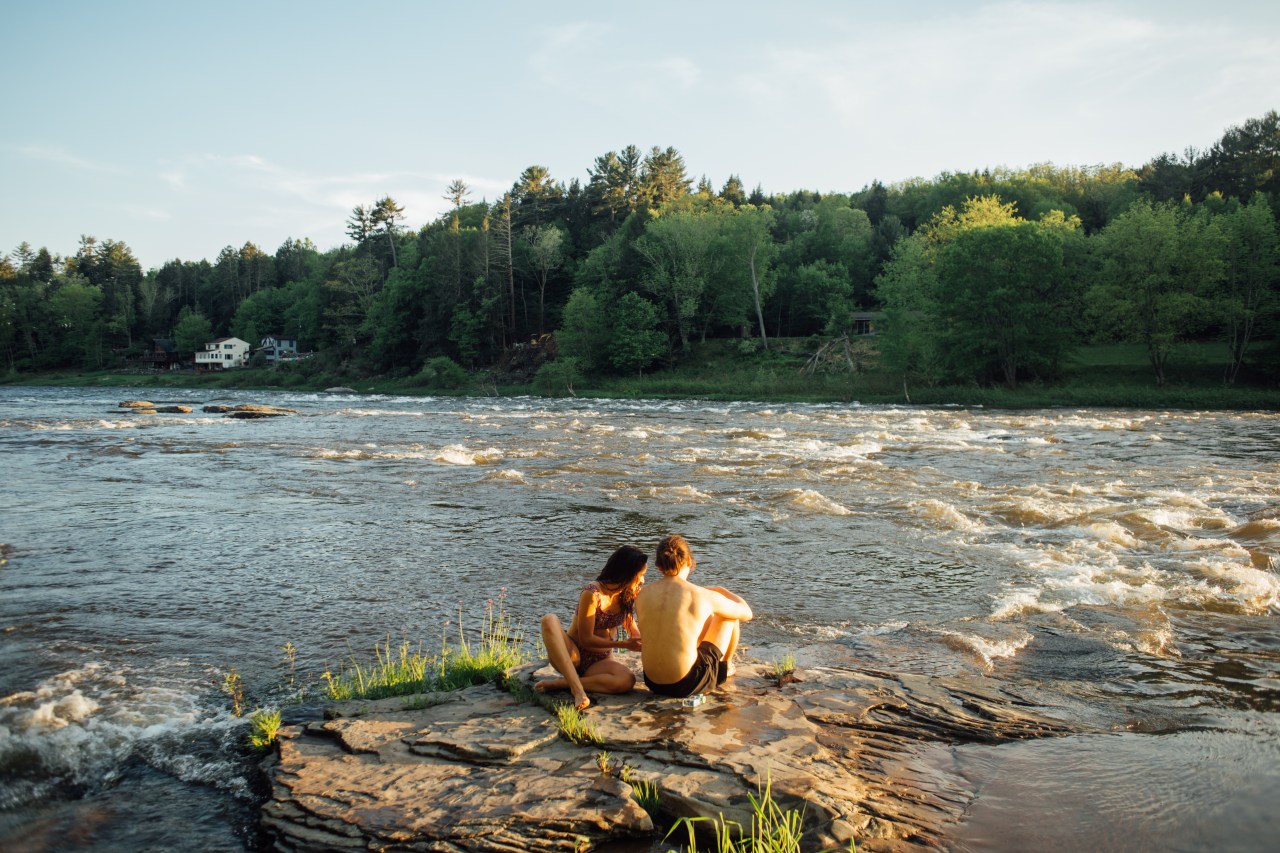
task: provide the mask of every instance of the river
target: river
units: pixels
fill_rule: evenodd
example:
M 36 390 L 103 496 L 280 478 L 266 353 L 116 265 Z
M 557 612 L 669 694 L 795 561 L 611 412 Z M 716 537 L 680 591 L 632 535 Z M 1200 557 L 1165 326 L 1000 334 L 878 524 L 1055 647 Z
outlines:
M 695 580 L 733 588 L 755 606 L 744 639 L 752 656 L 818 664 L 1011 681 L 1084 733 L 1073 737 L 993 746 L 956 746 L 929 759 L 972 794 L 965 820 L 952 827 L 957 850 L 1272 850 L 1280 821 L 1280 417 L 1274 414 L 1061 409 L 1032 411 L 792 404 L 403 397 L 318 393 L 0 387 L 0 683 L 0 848 L 19 851 L 255 850 L 255 774 L 221 683 L 232 666 L 246 685 L 249 704 L 308 714 L 319 697 L 299 687 L 386 637 L 434 646 L 443 631 L 476 624 L 491 600 L 531 633 L 546 610 L 568 616 L 575 592 L 617 544 L 632 542 L 650 552 L 662 534 L 683 532 L 699 560 Z M 269 403 L 297 410 L 288 417 L 243 422 L 199 412 L 204 403 Z M 131 415 L 116 405 L 132 398 L 195 405 L 194 414 Z

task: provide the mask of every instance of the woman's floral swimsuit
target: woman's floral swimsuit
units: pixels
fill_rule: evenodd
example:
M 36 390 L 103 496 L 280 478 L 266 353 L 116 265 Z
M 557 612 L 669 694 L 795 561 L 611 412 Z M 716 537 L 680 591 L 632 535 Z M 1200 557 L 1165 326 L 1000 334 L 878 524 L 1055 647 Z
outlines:
M 616 639 L 616 629 L 624 623 L 630 611 L 626 609 L 611 613 L 597 606 L 593 633 L 599 634 L 603 631 L 613 631 Z M 576 669 L 580 677 L 591 666 L 612 656 L 613 648 L 600 651 L 579 648 L 580 661 Z M 590 591 L 596 596 L 602 595 L 602 591 L 599 582 L 593 581 L 583 586 L 583 591 Z M 577 611 L 575 607 L 574 621 L 577 621 Z

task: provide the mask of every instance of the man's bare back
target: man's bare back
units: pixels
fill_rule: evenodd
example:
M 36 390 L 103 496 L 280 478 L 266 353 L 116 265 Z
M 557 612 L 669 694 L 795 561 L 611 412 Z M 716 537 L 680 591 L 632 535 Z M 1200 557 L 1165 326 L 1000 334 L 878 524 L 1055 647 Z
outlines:
M 753 613 L 744 600 L 722 588 L 704 588 L 687 580 L 696 563 L 682 537 L 672 536 L 659 543 L 655 563 L 664 576 L 641 589 L 636 601 L 636 616 L 644 641 L 641 651 L 645 679 L 652 690 L 670 695 L 683 695 L 711 688 L 732 674 L 731 658 L 737 647 L 740 623 L 751 620 Z M 718 671 L 707 674 L 701 671 L 714 665 Z

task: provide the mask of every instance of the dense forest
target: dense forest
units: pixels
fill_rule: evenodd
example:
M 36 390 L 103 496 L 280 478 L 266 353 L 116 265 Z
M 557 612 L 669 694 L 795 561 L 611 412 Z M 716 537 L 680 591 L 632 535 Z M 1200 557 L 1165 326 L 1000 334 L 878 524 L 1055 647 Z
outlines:
M 440 376 L 447 371 L 508 369 L 514 355 L 540 339 L 562 368 L 587 374 L 634 374 L 679 361 L 698 340 L 733 337 L 745 351 L 767 349 L 774 337 L 819 336 L 831 340 L 876 326 L 875 347 L 881 364 L 915 383 L 951 382 L 1007 385 L 1056 378 L 1075 346 L 1122 341 L 1144 347 L 1157 385 L 1166 382 L 1171 354 L 1182 341 L 1219 341 L 1227 363 L 1225 383 L 1247 374 L 1274 382 L 1280 261 L 1280 116 L 1274 111 L 1228 130 L 1209 149 L 1158 155 L 1142 166 L 1042 166 L 939 175 L 837 195 L 805 191 L 768 195 L 732 176 L 719 188 L 691 177 L 677 149 L 627 147 L 595 158 L 584 181 L 559 181 L 541 166 L 529 166 L 499 199 L 477 201 L 462 180 L 448 187 L 449 212 L 417 231 L 404 229 L 402 207 L 389 196 L 355 208 L 346 224 L 349 243 L 322 253 L 307 238 L 288 239 L 271 254 L 251 242 L 224 248 L 214 260 L 173 261 L 145 272 L 124 242 L 85 236 L 67 257 L 23 243 L 0 261 L 0 354 L 9 373 L 122 366 L 163 337 L 190 353 L 216 336 L 233 335 L 256 344 L 267 333 L 295 338 L 314 355 L 307 368 L 338 376 Z

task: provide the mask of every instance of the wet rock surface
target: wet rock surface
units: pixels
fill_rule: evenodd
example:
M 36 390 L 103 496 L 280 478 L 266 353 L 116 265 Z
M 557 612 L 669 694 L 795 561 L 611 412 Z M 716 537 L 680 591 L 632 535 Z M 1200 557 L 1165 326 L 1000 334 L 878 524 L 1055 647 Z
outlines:
M 154 402 L 137 400 L 119 402 L 118 407 L 131 414 L 190 414 L 193 410 L 191 405 L 174 403 L 160 404 Z
M 296 414 L 296 410 L 266 405 L 250 404 L 244 404 L 233 406 L 217 404 L 210 404 L 202 408 L 203 413 L 222 414 L 227 418 L 244 419 L 257 419 L 279 417 L 291 414 Z
M 735 678 L 696 709 L 639 689 L 622 696 L 597 696 L 585 715 L 603 742 L 598 746 L 575 746 L 558 733 L 555 716 L 539 705 L 521 701 L 495 684 L 452 693 L 343 704 L 330 709 L 330 719 L 282 729 L 279 754 L 265 764 L 273 795 L 263 807 L 260 822 L 279 850 L 581 851 L 624 839 L 659 840 L 662 835 L 618 773 L 603 774 L 597 759 L 604 749 L 614 769 L 627 765 L 626 778 L 656 783 L 662 807 L 657 821 L 664 826 L 679 817 L 723 817 L 747 825 L 751 814 L 750 796 L 767 784 L 780 807 L 803 809 L 809 850 L 857 844 L 859 851 L 946 849 L 947 827 L 962 815 L 970 795 L 934 771 L 918 755 L 945 744 L 985 743 L 1068 734 L 1077 730 L 1037 712 L 1023 697 L 980 681 L 890 674 L 865 670 L 807 669 L 801 681 L 779 687 L 765 664 L 743 664 Z M 525 686 L 552 672 L 532 665 L 512 675 Z

